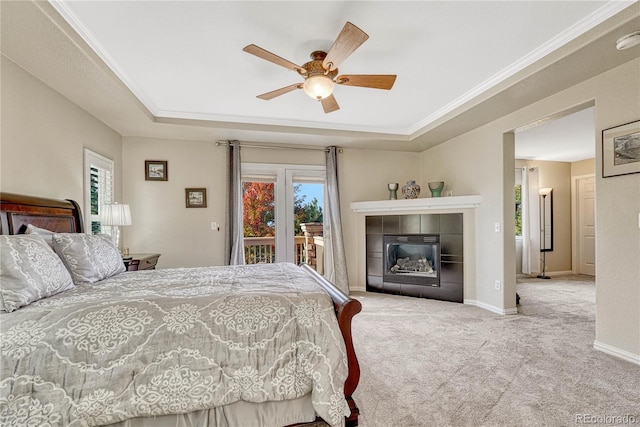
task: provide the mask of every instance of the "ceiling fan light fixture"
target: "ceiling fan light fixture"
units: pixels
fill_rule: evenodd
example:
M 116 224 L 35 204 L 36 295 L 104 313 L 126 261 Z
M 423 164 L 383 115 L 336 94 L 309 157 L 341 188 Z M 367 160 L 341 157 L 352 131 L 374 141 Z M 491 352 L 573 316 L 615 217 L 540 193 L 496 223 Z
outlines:
M 317 75 L 312 75 L 306 78 L 303 87 L 304 92 L 310 97 L 317 100 L 320 100 L 332 95 L 334 88 L 334 83 L 332 79 L 326 75 L 322 74 L 315 74 Z
M 630 48 L 640 44 L 640 31 L 636 31 L 626 35 L 618 39 L 616 43 L 616 47 L 618 50 L 622 50 Z

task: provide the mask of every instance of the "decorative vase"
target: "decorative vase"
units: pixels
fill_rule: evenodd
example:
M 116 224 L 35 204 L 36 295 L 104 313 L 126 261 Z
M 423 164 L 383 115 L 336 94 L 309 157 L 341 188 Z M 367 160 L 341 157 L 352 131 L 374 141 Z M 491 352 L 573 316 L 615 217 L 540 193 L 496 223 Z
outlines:
M 390 183 L 388 184 L 389 194 L 389 200 L 396 200 L 397 198 L 397 191 L 399 187 L 399 184 L 397 183 Z
M 402 194 L 404 195 L 405 199 L 413 199 L 418 198 L 418 197 L 420 193 L 420 185 L 416 184 L 414 180 L 409 180 L 406 185 L 405 184 L 402 188 Z
M 444 187 L 444 182 L 440 181 L 441 182 L 430 182 L 429 181 L 428 186 L 431 192 L 431 197 L 441 197 L 441 193 Z

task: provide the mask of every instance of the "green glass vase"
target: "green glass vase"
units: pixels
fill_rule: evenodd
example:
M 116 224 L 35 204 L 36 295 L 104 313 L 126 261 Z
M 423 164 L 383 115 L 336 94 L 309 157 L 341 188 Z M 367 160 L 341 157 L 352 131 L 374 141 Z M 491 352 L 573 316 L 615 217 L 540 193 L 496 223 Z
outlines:
M 441 194 L 444 187 L 444 182 L 440 181 L 441 182 L 430 182 L 429 181 L 428 186 L 431 192 L 431 197 L 441 197 Z

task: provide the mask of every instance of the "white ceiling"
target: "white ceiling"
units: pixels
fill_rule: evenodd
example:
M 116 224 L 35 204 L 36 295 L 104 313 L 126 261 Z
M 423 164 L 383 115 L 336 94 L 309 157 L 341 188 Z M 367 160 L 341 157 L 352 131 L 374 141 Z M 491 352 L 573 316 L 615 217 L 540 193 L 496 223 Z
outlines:
M 595 107 L 589 107 L 577 112 L 548 120 L 542 120 L 542 123 L 528 129 L 515 133 L 515 158 L 520 159 L 541 160 L 567 162 L 572 162 L 586 159 L 595 158 L 596 131 L 595 126 Z
M 638 56 L 640 46 L 620 53 L 612 47 L 616 38 L 638 28 L 640 9 L 635 1 L 361 1 L 63 1 L 49 2 L 2 2 L 2 53 L 125 136 L 142 136 L 197 140 L 236 139 L 249 142 L 295 144 L 420 151 L 500 117 Z M 298 90 L 265 102 L 255 96 L 303 80 L 298 74 L 242 51 L 243 46 L 253 43 L 299 65 L 307 61 L 312 50 L 328 49 L 347 20 L 364 30 L 371 37 L 340 65 L 340 74 L 398 74 L 392 91 L 338 86 L 334 94 L 342 109 L 325 115 L 320 105 Z
M 162 1 L 84 2 L 63 1 L 56 4 L 70 22 L 155 116 L 178 118 L 217 120 L 245 123 L 262 123 L 356 130 L 408 135 L 422 126 L 424 121 L 435 118 L 466 95 L 512 74 L 528 62 L 578 36 L 583 22 L 592 25 L 608 5 L 606 1 L 440 2 L 246 2 L 203 1 L 197 2 Z M 244 46 L 254 43 L 299 65 L 309 60 L 309 54 L 315 50 L 328 50 L 347 19 L 369 34 L 370 39 L 340 66 L 340 72 L 354 74 L 398 74 L 397 82 L 391 92 L 353 87 L 337 87 L 335 95 L 342 109 L 326 115 L 319 104 L 298 90 L 270 101 L 257 99 L 256 95 L 301 81 L 300 75 L 241 51 Z

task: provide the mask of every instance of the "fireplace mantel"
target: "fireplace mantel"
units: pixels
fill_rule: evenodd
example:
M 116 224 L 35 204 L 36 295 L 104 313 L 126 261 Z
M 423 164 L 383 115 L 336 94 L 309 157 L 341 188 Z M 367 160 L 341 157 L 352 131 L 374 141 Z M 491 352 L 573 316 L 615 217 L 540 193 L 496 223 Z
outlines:
M 480 205 L 481 199 L 481 195 L 471 195 L 469 196 L 457 196 L 429 198 L 405 199 L 391 200 L 369 201 L 352 202 L 350 206 L 353 211 L 358 213 L 375 212 L 391 212 L 414 211 L 441 209 L 443 210 L 476 208 Z

